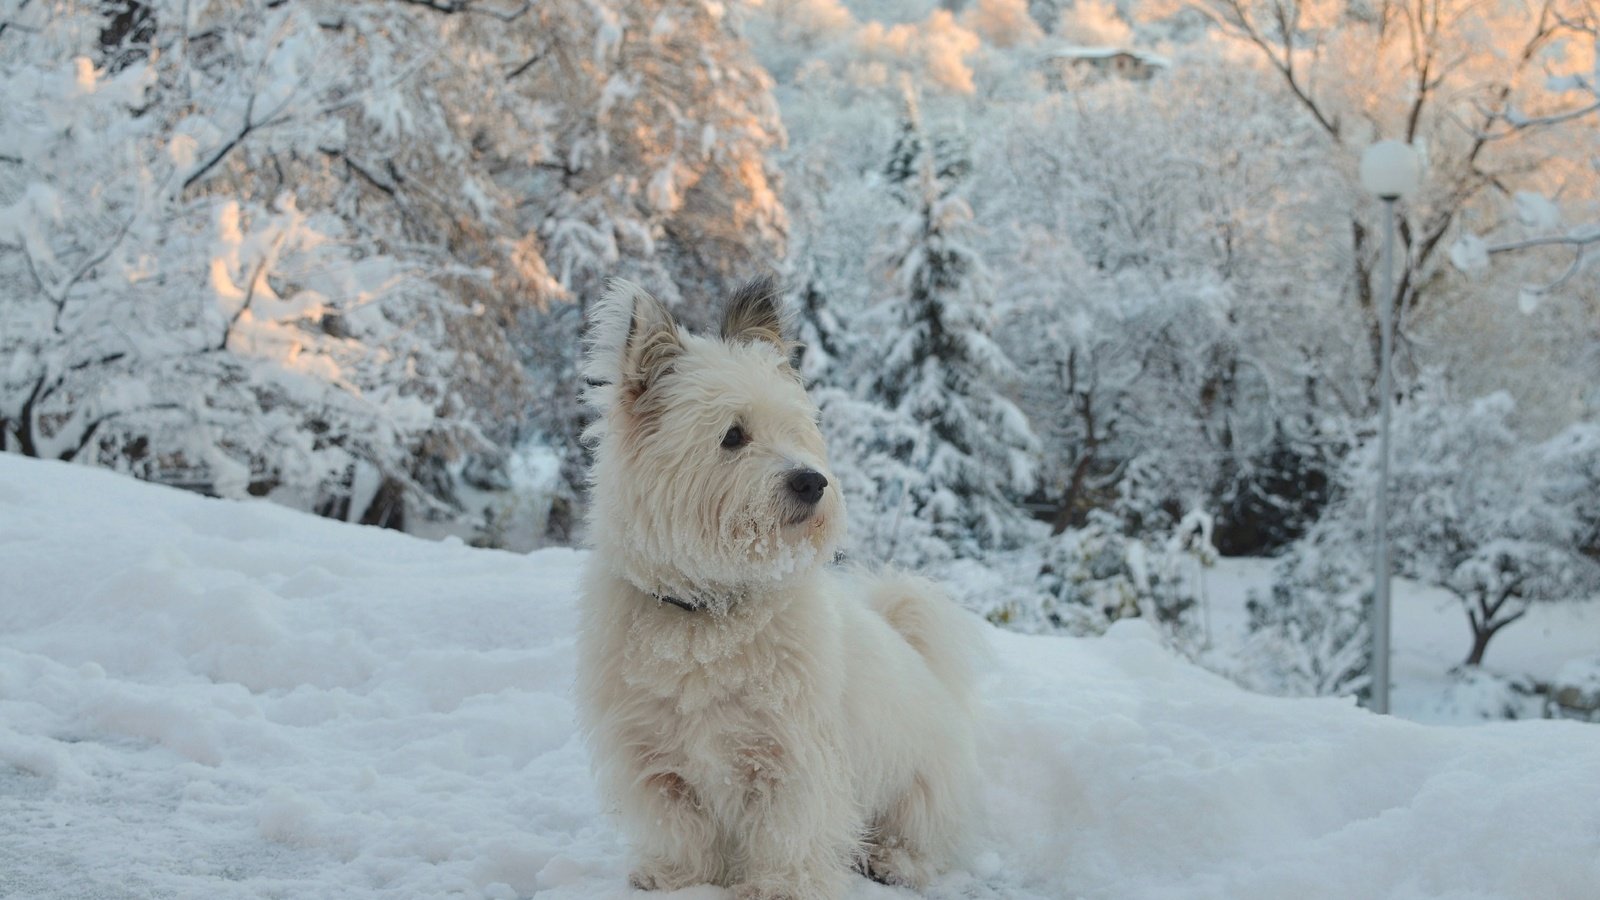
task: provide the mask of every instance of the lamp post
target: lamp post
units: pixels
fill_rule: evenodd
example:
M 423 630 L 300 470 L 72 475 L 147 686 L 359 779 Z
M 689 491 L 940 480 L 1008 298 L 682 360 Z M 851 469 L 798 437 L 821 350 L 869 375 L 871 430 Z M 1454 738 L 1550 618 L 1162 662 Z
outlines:
M 1380 463 L 1379 483 L 1374 512 L 1376 543 L 1374 559 L 1374 608 L 1372 677 L 1372 710 L 1382 714 L 1389 713 L 1390 673 L 1391 572 L 1388 548 L 1388 509 L 1392 375 L 1391 369 L 1394 290 L 1395 207 L 1399 199 L 1415 190 L 1420 180 L 1420 159 L 1411 145 L 1395 140 L 1384 140 L 1371 145 L 1364 153 L 1360 162 L 1360 177 L 1363 187 L 1384 202 L 1384 275 L 1379 302 L 1380 330 L 1380 362 L 1379 385 L 1380 407 L 1379 443 Z

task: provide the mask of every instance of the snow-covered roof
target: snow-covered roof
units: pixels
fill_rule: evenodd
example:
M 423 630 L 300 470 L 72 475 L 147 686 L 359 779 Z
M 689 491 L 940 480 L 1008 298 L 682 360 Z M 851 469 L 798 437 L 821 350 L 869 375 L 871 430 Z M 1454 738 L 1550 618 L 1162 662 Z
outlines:
M 1100 46 L 1057 45 L 1046 50 L 1041 54 L 1041 58 L 1048 60 L 1101 60 L 1124 56 L 1153 67 L 1168 68 L 1172 64 L 1168 58 L 1155 54 L 1130 48 L 1111 46 Z

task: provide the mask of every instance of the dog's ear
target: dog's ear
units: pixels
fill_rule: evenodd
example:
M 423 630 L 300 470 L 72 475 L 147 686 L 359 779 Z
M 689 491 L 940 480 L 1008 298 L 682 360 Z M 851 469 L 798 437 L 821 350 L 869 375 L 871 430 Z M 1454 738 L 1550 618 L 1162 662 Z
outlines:
M 729 342 L 744 342 L 765 341 L 773 345 L 787 356 L 791 347 L 784 336 L 786 331 L 780 291 L 775 281 L 769 275 L 747 282 L 730 296 L 725 306 L 720 332 L 723 339 Z
M 668 370 L 685 349 L 679 327 L 668 309 L 638 285 L 619 279 L 612 279 L 604 295 L 591 312 L 588 345 L 583 374 L 593 387 L 614 386 L 613 396 L 624 402 L 635 400 Z
M 635 288 L 628 333 L 624 347 L 621 387 L 624 400 L 635 399 L 667 372 L 685 349 L 678 325 L 666 307 L 645 291 Z

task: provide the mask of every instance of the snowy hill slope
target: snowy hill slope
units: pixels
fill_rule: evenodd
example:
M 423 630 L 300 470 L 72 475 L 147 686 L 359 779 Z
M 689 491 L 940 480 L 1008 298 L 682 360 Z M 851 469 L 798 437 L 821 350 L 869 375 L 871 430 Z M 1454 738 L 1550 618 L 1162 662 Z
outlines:
M 0 454 L 0 897 L 626 897 L 624 851 L 594 796 L 571 718 L 573 590 L 582 554 L 556 549 L 519 557 L 318 520 L 267 504 L 211 501 L 94 471 Z M 972 870 L 948 876 L 929 893 L 936 898 L 1183 897 L 1594 897 L 1600 874 L 1600 729 L 1571 723 L 1529 722 L 1444 730 L 1370 715 L 1343 703 L 1255 697 L 1166 654 L 1137 623 L 1096 641 L 994 634 L 1000 661 L 989 680 L 988 821 Z M 861 880 L 851 894 L 857 900 L 912 896 Z M 725 892 L 702 887 L 678 893 L 680 900 L 719 900 Z

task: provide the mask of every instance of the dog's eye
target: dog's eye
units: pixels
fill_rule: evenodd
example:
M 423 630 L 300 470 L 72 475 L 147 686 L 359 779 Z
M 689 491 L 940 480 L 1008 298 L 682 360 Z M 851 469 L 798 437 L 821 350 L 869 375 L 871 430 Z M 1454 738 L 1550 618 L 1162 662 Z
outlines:
M 721 447 L 729 449 L 736 449 L 747 443 L 749 439 L 743 429 L 739 425 L 734 425 L 725 434 L 721 443 Z

